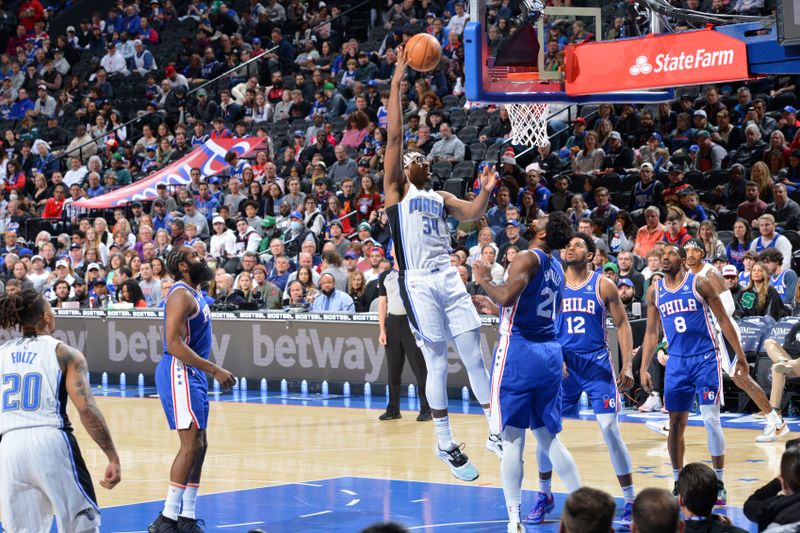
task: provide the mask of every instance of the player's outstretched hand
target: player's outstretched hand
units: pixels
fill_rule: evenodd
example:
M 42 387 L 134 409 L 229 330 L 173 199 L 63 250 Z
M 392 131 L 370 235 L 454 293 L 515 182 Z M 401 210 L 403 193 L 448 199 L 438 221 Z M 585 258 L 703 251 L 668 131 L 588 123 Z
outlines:
M 642 387 L 648 394 L 652 392 L 653 387 L 652 382 L 652 378 L 647 370 L 642 369 L 640 372 L 640 383 Z
M 486 262 L 481 259 L 478 259 L 473 262 L 472 268 L 473 276 L 474 281 L 479 284 L 483 284 L 491 281 L 491 268 Z
M 404 47 L 402 45 L 397 47 L 396 51 L 397 59 L 395 66 L 395 70 L 392 79 L 392 83 L 400 84 L 400 83 L 405 77 L 408 64 L 408 59 L 405 53 Z
M 113 489 L 121 480 L 121 469 L 119 461 L 113 461 L 108 464 L 105 473 L 104 478 L 99 482 L 102 487 L 109 490 Z
M 486 190 L 490 194 L 492 193 L 496 184 L 497 178 L 497 174 L 495 170 L 495 165 L 486 165 L 481 173 L 480 179 L 481 183 L 482 190 Z
M 480 314 L 492 315 L 499 316 L 499 309 L 497 305 L 487 296 L 483 295 L 473 295 L 472 298 L 473 303 Z
M 630 390 L 635 385 L 632 369 L 630 366 L 621 370 L 617 379 L 617 385 L 620 390 L 625 391 Z
M 217 367 L 213 374 L 214 379 L 215 379 L 219 382 L 222 389 L 224 390 L 228 390 L 232 388 L 235 382 L 234 375 L 221 367 Z

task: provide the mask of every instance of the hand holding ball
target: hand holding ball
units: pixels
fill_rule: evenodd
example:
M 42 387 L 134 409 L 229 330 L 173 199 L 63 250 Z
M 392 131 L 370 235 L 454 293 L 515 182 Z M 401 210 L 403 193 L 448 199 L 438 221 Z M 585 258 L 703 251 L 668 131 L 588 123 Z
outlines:
M 432 35 L 425 33 L 421 33 L 413 36 L 405 43 L 404 47 L 405 55 L 411 68 L 420 72 L 427 72 L 432 70 L 438 66 L 442 56 L 442 50 L 439 41 Z

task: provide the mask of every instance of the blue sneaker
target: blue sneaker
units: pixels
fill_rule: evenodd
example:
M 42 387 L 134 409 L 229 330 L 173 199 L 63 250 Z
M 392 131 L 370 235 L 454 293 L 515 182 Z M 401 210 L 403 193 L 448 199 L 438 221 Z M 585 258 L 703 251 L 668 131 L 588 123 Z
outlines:
M 449 451 L 441 450 L 437 444 L 435 447 L 435 452 L 436 456 L 446 463 L 450 469 L 452 474 L 458 479 L 464 481 L 473 481 L 479 477 L 478 470 L 469 461 L 468 457 L 461 451 L 462 445 L 456 447 Z
M 632 519 L 633 503 L 631 502 L 625 502 L 622 514 L 618 522 L 621 526 L 630 527 L 632 523 Z
M 527 519 L 528 523 L 535 524 L 539 524 L 544 523 L 545 515 L 553 511 L 555 506 L 554 502 L 554 498 L 552 494 L 548 496 L 541 492 L 537 492 L 537 500 L 535 505 L 528 515 Z

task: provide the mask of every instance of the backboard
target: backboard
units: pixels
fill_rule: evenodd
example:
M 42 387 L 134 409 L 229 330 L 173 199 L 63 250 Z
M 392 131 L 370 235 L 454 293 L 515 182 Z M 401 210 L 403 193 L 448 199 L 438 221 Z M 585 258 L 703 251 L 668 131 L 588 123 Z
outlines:
M 607 30 L 602 9 L 582 7 L 547 7 L 541 17 L 533 23 L 522 10 L 511 14 L 506 20 L 517 30 L 503 38 L 501 17 L 497 14 L 502 4 L 491 0 L 470 0 L 470 21 L 464 30 L 465 72 L 465 89 L 468 100 L 499 104 L 539 102 L 572 104 L 579 103 L 616 103 L 637 102 L 642 103 L 666 101 L 673 98 L 673 91 L 633 91 L 585 95 L 570 98 L 564 91 L 565 69 L 563 47 L 567 42 L 567 35 L 557 29 L 564 28 L 570 34 L 580 35 L 572 41 L 602 40 Z M 561 46 L 551 45 L 550 41 L 557 41 Z

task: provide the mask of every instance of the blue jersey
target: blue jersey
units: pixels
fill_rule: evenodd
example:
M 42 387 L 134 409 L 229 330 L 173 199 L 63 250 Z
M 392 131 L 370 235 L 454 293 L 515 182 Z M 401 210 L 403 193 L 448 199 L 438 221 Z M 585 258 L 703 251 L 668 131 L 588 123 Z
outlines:
M 558 340 L 564 352 L 577 354 L 592 353 L 607 347 L 606 332 L 606 307 L 600 295 L 601 282 L 603 275 L 595 270 L 584 283 L 577 287 L 573 287 L 566 283 L 564 288 L 563 301 L 559 318 L 559 333 Z
M 530 341 L 542 342 L 557 341 L 558 333 L 556 321 L 557 310 L 561 308 L 564 286 L 564 274 L 560 261 L 535 248 L 532 252 L 536 254 L 539 259 L 539 268 L 535 276 L 529 282 L 513 306 L 502 309 L 500 326 L 499 330 L 501 335 L 519 335 Z
M 670 356 L 684 357 L 707 354 L 716 351 L 716 337 L 710 310 L 703 299 L 696 290 L 696 277 L 692 272 L 687 272 L 683 280 L 676 289 L 671 290 L 666 287 L 663 279 L 657 280 L 655 291 L 655 304 L 659 311 Z
M 210 309 L 202 293 L 195 290 L 183 282 L 177 282 L 171 288 L 165 302 L 166 302 L 171 294 L 177 290 L 181 289 L 189 291 L 197 305 L 197 311 L 187 318 L 187 334 L 184 342 L 199 356 L 208 360 L 211 353 L 212 334 Z M 167 348 L 166 334 L 164 340 L 164 355 L 170 355 Z M 166 331 L 166 312 L 165 314 L 165 333 Z
M 770 276 L 770 283 L 776 290 L 783 300 L 786 290 L 786 286 L 784 280 L 787 270 L 784 270 L 782 273 L 776 276 Z

